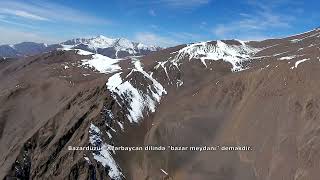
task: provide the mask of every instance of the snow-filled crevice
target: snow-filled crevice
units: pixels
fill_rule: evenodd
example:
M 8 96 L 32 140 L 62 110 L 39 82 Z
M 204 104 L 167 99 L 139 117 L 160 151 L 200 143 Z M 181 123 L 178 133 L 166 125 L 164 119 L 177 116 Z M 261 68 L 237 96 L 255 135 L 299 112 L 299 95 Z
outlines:
M 102 133 L 98 127 L 93 124 L 90 125 L 89 134 L 89 141 L 91 145 L 96 147 L 100 147 L 101 149 L 93 152 L 93 157 L 96 161 L 100 162 L 103 166 L 109 169 L 108 173 L 109 177 L 115 180 L 119 180 L 123 179 L 124 175 L 122 174 L 121 170 L 112 156 L 113 152 L 109 151 L 111 145 L 108 144 L 103 142 L 102 137 L 101 138 Z
M 157 81 L 149 74 L 143 70 L 140 60 L 134 60 L 134 68 L 132 72 L 140 73 L 147 81 L 152 83 L 143 85 L 148 89 L 142 90 L 138 85 L 133 83 L 129 80 L 123 80 L 121 77 L 121 72 L 115 74 L 111 76 L 106 84 L 108 89 L 111 91 L 113 98 L 115 98 L 118 104 L 126 104 L 126 106 L 128 113 L 126 116 L 131 123 L 133 122 L 138 123 L 140 119 L 144 117 L 144 112 L 155 112 L 157 104 L 160 103 L 161 97 L 167 93 L 163 86 Z

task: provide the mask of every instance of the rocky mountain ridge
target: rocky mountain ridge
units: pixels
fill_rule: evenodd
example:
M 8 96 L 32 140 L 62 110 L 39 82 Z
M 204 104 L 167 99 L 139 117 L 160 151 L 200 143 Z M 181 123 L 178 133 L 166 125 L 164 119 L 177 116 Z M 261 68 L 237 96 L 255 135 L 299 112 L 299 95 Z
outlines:
M 16 58 L 33 55 L 49 52 L 59 49 L 63 48 L 70 49 L 80 49 L 100 54 L 112 58 L 122 58 L 130 56 L 137 56 L 146 55 L 152 52 L 160 50 L 162 48 L 155 46 L 150 46 L 142 44 L 143 43 L 133 42 L 124 38 L 117 38 L 113 39 L 101 35 L 91 38 L 79 38 L 68 40 L 64 42 L 58 44 L 54 44 L 48 45 L 43 43 L 25 42 L 20 43 L 11 45 L 0 45 L 0 57 L 9 58 Z

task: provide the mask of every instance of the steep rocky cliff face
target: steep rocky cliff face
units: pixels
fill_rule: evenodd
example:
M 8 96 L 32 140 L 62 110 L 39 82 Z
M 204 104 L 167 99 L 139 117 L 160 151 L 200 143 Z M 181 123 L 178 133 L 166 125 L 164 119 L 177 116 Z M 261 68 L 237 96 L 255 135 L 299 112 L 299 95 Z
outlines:
M 316 29 L 309 32 L 281 39 L 274 39 L 257 42 L 245 42 L 233 40 L 205 42 L 168 48 L 143 57 L 136 58 L 114 59 L 80 50 L 56 51 L 15 61 L 5 59 L 0 61 L 0 100 L 1 104 L 0 111 L 0 178 L 9 179 L 15 178 L 22 179 L 175 179 L 267 180 L 272 179 L 317 180 L 319 175 L 320 150 L 319 111 L 320 30 Z M 167 146 L 184 146 L 215 147 L 218 149 L 209 151 L 171 149 Z M 249 146 L 250 150 L 221 150 L 221 146 Z M 147 151 L 137 149 L 149 145 L 167 148 Z M 72 147 L 99 147 L 99 149 L 80 150 L 68 149 Z M 132 151 L 119 149 L 112 151 L 113 147 L 137 147 Z

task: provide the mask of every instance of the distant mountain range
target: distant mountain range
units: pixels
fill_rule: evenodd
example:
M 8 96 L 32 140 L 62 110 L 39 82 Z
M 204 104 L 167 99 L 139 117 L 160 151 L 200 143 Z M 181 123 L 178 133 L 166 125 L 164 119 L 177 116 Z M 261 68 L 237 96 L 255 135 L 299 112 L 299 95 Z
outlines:
M 110 38 L 101 35 L 91 38 L 78 38 L 65 41 L 61 43 L 48 45 L 43 43 L 27 42 L 23 42 L 18 44 L 10 45 L 0 45 L 0 57 L 9 57 L 13 58 L 22 57 L 48 52 L 58 49 L 80 49 L 91 52 L 96 53 L 112 58 L 123 58 L 129 56 L 137 56 L 146 55 L 152 52 L 160 50 L 162 48 L 155 46 L 150 46 L 137 42 L 133 42 L 127 39 L 123 38 Z
M 38 54 L 40 53 L 47 52 L 51 51 L 58 48 L 62 48 L 62 46 L 58 44 L 49 45 L 42 43 L 26 42 L 22 42 L 22 43 L 11 45 L 1 45 L 0 48 L 0 57 L 20 57 Z

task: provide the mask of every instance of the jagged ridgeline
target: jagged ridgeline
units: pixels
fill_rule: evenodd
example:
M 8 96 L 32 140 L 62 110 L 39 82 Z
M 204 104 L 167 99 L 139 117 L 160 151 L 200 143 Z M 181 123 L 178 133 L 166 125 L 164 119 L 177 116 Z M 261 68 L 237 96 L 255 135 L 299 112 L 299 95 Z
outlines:
M 49 52 L 59 49 L 81 49 L 89 52 L 96 53 L 112 58 L 123 58 L 129 56 L 139 56 L 146 55 L 161 49 L 160 47 L 154 46 L 150 46 L 140 43 L 131 41 L 127 39 L 123 38 L 110 38 L 100 35 L 92 38 L 79 38 L 68 40 L 64 42 L 57 44 L 49 44 L 29 42 L 25 42 L 17 44 L 5 45 L 0 45 L 0 57 L 7 58 L 16 58 L 34 55 L 42 53 Z

